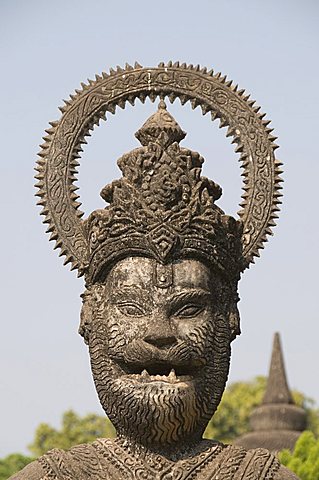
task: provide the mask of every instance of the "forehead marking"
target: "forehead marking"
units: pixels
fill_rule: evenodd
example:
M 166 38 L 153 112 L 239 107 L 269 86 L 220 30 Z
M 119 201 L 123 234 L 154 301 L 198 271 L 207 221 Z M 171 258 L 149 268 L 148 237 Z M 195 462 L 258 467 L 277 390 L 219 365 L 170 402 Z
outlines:
M 154 262 L 153 272 L 154 276 L 154 283 L 156 287 L 163 288 L 167 288 L 173 285 L 173 264 L 163 265 L 157 262 Z

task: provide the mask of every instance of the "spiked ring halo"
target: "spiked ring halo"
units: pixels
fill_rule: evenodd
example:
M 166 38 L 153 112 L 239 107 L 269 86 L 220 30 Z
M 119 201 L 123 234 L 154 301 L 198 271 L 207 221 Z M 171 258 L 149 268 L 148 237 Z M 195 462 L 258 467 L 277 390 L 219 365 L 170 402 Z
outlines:
M 238 214 L 243 224 L 242 244 L 246 268 L 253 261 L 271 233 L 279 210 L 281 191 L 281 162 L 275 159 L 274 151 L 277 147 L 271 130 L 268 126 L 270 122 L 244 91 L 220 74 L 197 66 L 169 62 L 168 64 L 161 63 L 156 67 L 143 67 L 136 63 L 133 67 L 128 65 L 124 68 L 111 69 L 109 74 L 103 73 L 94 80 L 90 80 L 72 95 L 60 109 L 62 113 L 60 120 L 51 123 L 42 145 L 36 170 L 38 204 L 43 207 L 41 214 L 45 216 L 44 223 L 48 224 L 47 232 L 51 233 L 50 240 L 56 240 L 56 247 L 61 249 L 60 256 L 66 255 L 64 264 L 71 263 L 71 269 L 78 269 L 79 275 L 83 275 L 88 265 L 88 246 L 77 193 L 78 188 L 75 184 L 82 143 L 87 143 L 85 139 L 108 111 L 114 114 L 117 106 L 124 108 L 127 101 L 134 105 L 136 98 L 144 102 L 147 97 L 153 101 L 167 97 L 172 102 L 178 97 L 183 105 L 189 101 L 193 109 L 200 106 L 204 115 L 210 112 L 212 120 L 220 119 L 220 127 L 228 127 L 226 137 L 231 136 L 237 146 L 235 151 L 240 153 L 243 181 L 242 207 Z

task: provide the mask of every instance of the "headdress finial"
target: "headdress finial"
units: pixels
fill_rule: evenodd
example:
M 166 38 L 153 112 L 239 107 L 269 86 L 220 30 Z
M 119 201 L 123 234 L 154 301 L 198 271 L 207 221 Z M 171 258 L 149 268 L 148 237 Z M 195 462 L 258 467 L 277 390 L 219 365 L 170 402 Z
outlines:
M 179 142 L 185 138 L 186 134 L 173 117 L 167 110 L 165 102 L 161 99 L 159 103 L 157 112 L 152 115 L 135 134 L 136 137 L 144 147 L 151 142 L 157 143 L 165 147 L 175 142 Z

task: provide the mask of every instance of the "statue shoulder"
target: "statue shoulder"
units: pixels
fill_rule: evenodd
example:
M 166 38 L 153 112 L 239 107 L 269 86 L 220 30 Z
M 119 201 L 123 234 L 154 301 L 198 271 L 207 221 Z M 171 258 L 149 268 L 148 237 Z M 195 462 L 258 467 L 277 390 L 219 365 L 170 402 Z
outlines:
M 54 449 L 47 452 L 47 453 L 28 465 L 18 473 L 8 479 L 11 480 L 41 480 L 69 478 L 90 478 L 95 471 L 103 469 L 108 470 L 109 465 L 106 460 L 108 449 L 112 458 L 112 442 L 108 439 L 100 439 L 90 444 L 81 444 L 73 447 L 68 450 Z
M 247 457 L 250 457 L 250 465 L 258 470 L 259 467 L 261 472 L 262 470 L 261 478 L 276 480 L 299 480 L 295 473 L 292 472 L 288 469 L 282 465 L 280 463 L 276 455 L 268 450 L 263 448 L 258 448 L 256 449 L 247 450 Z
M 44 469 L 40 463 L 39 461 L 35 460 L 22 469 L 21 471 L 11 476 L 9 480 L 45 480 L 48 478 Z
M 253 477 L 262 480 L 299 480 L 299 478 L 292 472 L 285 467 L 281 465 L 277 457 L 267 449 L 259 448 L 246 450 L 245 448 L 235 445 L 230 445 L 225 448 L 223 454 L 225 463 L 231 465 L 232 462 L 239 466 L 237 474 L 238 479 L 242 480 Z

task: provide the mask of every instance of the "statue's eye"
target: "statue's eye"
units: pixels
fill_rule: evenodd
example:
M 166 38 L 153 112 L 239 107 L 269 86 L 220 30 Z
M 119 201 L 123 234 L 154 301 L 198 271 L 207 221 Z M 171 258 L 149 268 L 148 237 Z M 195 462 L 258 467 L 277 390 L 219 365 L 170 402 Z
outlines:
M 118 304 L 117 307 L 122 314 L 130 316 L 140 316 L 144 315 L 144 313 L 142 309 L 137 305 L 132 303 L 126 303 L 124 304 Z
M 189 304 L 185 305 L 174 313 L 174 316 L 182 317 L 187 318 L 195 317 L 200 313 L 201 313 L 204 307 L 202 305 L 196 304 Z

